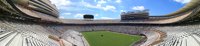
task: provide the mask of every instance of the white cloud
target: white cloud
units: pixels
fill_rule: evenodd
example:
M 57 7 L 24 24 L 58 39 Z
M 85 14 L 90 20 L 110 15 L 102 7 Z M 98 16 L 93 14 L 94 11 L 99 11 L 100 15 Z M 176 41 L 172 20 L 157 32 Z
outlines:
M 104 0 L 100 0 L 99 2 L 98 0 L 98 4 L 103 4 L 108 3 Z
M 116 9 L 116 7 L 114 6 L 108 5 L 106 7 L 102 7 L 103 9 L 103 10 L 107 11 L 108 10 L 112 10 L 112 11 Z
M 102 17 L 99 19 L 113 19 L 115 18 L 106 17 Z
M 61 13 L 59 17 L 59 18 L 64 19 L 65 19 L 66 16 L 72 15 L 72 13 Z
M 59 18 L 64 19 L 66 18 L 63 16 L 59 16 Z
M 107 5 L 103 6 L 101 5 L 108 2 L 105 2 L 108 0 L 98 0 L 100 1 L 96 0 L 97 2 L 97 4 L 96 5 L 92 4 L 89 3 L 84 1 L 85 0 L 81 0 L 81 2 L 72 2 L 69 0 L 50 0 L 53 4 L 57 4 L 55 5 L 59 8 L 57 9 L 64 10 L 75 10 L 73 9 L 69 9 L 69 7 L 74 7 L 72 6 L 80 7 L 84 7 L 91 8 L 100 9 L 106 11 L 116 11 L 116 7 L 111 5 Z
M 120 12 L 125 12 L 125 10 L 120 10 Z
M 84 14 L 83 14 L 78 13 L 77 15 L 76 13 L 74 17 L 76 18 L 80 18 L 79 19 L 83 17 Z
M 121 3 L 123 1 L 119 0 L 114 1 L 117 3 Z
M 93 8 L 97 8 L 97 6 L 95 6 L 89 3 L 85 2 L 83 2 L 79 3 L 86 7 Z
M 104 8 L 101 4 L 93 5 L 92 4 L 85 2 L 80 3 L 82 4 L 86 7 L 91 8 L 101 9 L 105 11 L 110 11 L 108 10 L 113 11 L 117 10 L 116 9 L 116 7 L 111 5 L 106 5 Z
M 94 0 L 94 2 L 97 2 L 97 0 Z
M 99 16 L 99 14 L 95 14 L 94 16 Z
M 81 2 L 86 2 L 83 0 L 81 0 Z
M 60 15 L 71 15 L 73 13 L 63 13 Z
M 175 2 L 182 3 L 183 4 L 188 3 L 192 0 L 174 0 Z
M 69 0 L 49 0 L 58 7 L 69 5 L 71 4 L 71 1 Z
M 136 10 L 145 10 L 144 6 L 135 6 L 131 9 Z

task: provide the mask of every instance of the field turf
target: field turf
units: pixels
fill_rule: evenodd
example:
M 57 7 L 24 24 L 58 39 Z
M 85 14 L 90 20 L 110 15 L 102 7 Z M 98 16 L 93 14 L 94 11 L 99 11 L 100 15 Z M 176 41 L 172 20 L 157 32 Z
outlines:
M 133 43 L 137 42 L 137 41 L 141 40 L 141 36 L 137 35 L 130 35 L 118 33 L 106 31 L 96 31 L 92 32 L 82 32 L 82 33 L 88 42 L 89 42 L 90 46 L 129 46 Z

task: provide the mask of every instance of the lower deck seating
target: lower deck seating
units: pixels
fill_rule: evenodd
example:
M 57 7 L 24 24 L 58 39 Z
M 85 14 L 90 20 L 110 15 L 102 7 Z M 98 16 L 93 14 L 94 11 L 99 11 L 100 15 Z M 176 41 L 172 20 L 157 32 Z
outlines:
M 115 32 L 130 34 L 145 34 L 147 36 L 147 40 L 144 44 L 143 42 L 143 45 L 148 45 L 156 41 L 156 38 L 160 37 L 159 34 L 155 33 L 152 33 L 148 31 L 155 30 L 156 30 L 164 32 L 166 36 L 164 37 L 160 43 L 155 44 L 155 45 L 162 46 L 187 46 L 191 45 L 196 46 L 200 46 L 200 25 L 196 24 L 198 25 L 191 25 L 175 26 L 127 26 L 127 25 L 125 26 L 121 25 L 117 26 L 113 26 L 103 25 L 97 26 L 99 25 L 95 26 L 96 25 L 92 26 L 93 25 L 86 26 L 88 25 L 82 26 L 83 25 L 77 26 L 79 25 L 73 26 L 67 26 L 69 25 L 59 26 L 61 27 L 57 26 L 60 28 L 64 28 L 66 30 L 74 30 L 82 32 L 83 31 L 87 31 L 102 30 L 107 30 Z M 59 30 L 58 28 L 57 30 Z

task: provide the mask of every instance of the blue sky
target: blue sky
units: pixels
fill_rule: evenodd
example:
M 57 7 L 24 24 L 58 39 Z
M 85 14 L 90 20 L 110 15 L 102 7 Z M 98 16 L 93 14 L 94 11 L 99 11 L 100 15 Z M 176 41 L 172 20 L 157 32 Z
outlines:
M 83 19 L 82 15 L 83 16 L 85 14 L 93 14 L 95 17 L 95 19 L 120 19 L 120 13 L 123 12 L 137 10 L 142 10 L 147 9 L 151 10 L 149 11 L 151 16 L 160 16 L 171 13 L 181 8 L 186 4 L 191 1 L 189 0 L 51 0 L 52 3 L 56 5 L 60 13 L 60 17 L 58 18 L 69 19 Z

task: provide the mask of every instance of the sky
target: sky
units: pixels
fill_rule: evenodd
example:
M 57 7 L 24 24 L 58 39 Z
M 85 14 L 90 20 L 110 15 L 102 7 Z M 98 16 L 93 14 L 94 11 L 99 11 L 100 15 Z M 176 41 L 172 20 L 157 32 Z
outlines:
M 65 19 L 83 19 L 83 15 L 86 14 L 90 14 L 94 15 L 95 19 L 120 19 L 120 16 L 121 12 L 124 12 L 138 10 L 143 10 L 148 9 L 150 14 L 150 16 L 162 16 L 166 14 L 168 14 L 174 12 L 183 7 L 188 3 L 191 1 L 189 0 L 49 0 L 53 3 L 51 4 L 55 4 L 59 11 L 59 15 L 60 17 L 58 18 Z

